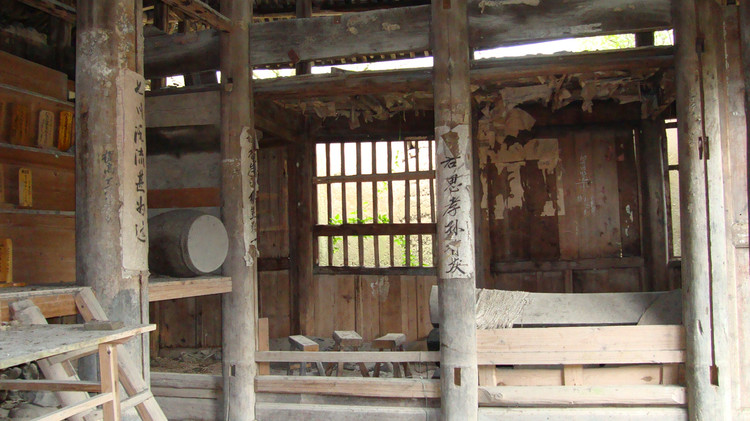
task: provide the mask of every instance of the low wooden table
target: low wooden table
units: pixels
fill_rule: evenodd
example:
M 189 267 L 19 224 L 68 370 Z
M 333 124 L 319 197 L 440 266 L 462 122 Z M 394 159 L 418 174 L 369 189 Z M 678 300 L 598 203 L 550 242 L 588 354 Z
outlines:
M 0 332 L 0 369 L 6 368 L 70 352 L 93 347 L 98 347 L 100 369 L 100 382 L 40 380 L 0 380 L 0 389 L 15 390 L 85 391 L 99 394 L 77 404 L 66 407 L 37 419 L 39 421 L 61 420 L 84 412 L 102 404 L 103 416 L 104 421 L 120 421 L 120 406 L 118 376 L 117 349 L 116 345 L 126 342 L 135 336 L 155 329 L 155 324 L 127 326 L 114 330 L 85 330 L 84 325 L 23 325 L 7 327 Z

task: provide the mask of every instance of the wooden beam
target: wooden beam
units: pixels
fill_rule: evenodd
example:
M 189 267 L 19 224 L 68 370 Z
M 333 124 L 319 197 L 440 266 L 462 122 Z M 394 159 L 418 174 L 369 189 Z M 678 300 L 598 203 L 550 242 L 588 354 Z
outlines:
M 432 223 L 411 223 L 409 224 L 353 224 L 331 225 L 314 225 L 313 230 L 314 234 L 320 236 L 367 235 L 388 235 L 401 234 L 405 235 L 434 234 L 436 231 L 436 224 Z
M 152 278 L 149 284 L 149 301 L 154 302 L 191 297 L 229 293 L 232 289 L 231 277 L 201 277 L 199 278 L 185 279 L 163 278 Z
M 343 378 L 330 377 L 268 376 L 261 376 L 256 379 L 256 393 L 311 394 L 366 397 L 416 399 L 434 399 L 440 397 L 440 386 L 438 380 L 415 379 Z
M 229 32 L 231 28 L 231 23 L 229 19 L 211 7 L 207 4 L 200 0 L 162 0 L 162 2 L 172 7 L 181 11 L 187 15 L 209 26 L 222 31 Z
M 519 57 L 472 61 L 471 83 L 477 85 L 515 81 L 521 78 L 534 78 L 541 76 L 602 71 L 623 71 L 650 68 L 667 68 L 672 66 L 674 49 L 670 47 L 646 47 L 635 49 L 585 53 L 568 53 L 537 57 Z M 347 96 L 358 94 L 409 93 L 416 91 L 432 91 L 432 69 L 417 69 L 415 70 L 398 70 L 339 74 L 313 75 L 297 78 L 282 78 L 261 80 L 256 83 L 254 91 L 258 97 L 278 100 L 320 97 Z
M 249 63 L 250 40 L 249 33 L 252 17 L 252 2 L 248 0 L 220 0 L 220 8 L 231 19 L 232 27 L 230 33 L 221 35 L 221 111 L 222 211 L 223 221 L 229 234 L 229 252 L 222 269 L 224 275 L 231 277 L 232 291 L 224 296 L 222 302 L 222 364 L 224 376 L 223 419 L 240 420 L 255 420 L 255 395 L 253 385 L 257 367 L 255 361 L 257 322 L 257 293 L 258 285 L 257 262 L 258 258 L 256 200 L 258 185 L 257 159 L 258 149 L 257 136 L 254 129 L 254 110 Z
M 265 351 L 256 353 L 256 362 L 333 362 L 337 363 L 354 362 L 374 363 L 377 362 L 435 362 L 439 361 L 439 352 L 421 351 L 377 352 L 369 351 L 313 352 L 291 351 Z
M 254 24 L 251 36 L 253 44 L 264 46 L 251 52 L 250 62 L 255 66 L 295 64 L 300 61 L 315 61 L 410 52 L 423 53 L 432 49 L 429 38 L 430 28 L 430 12 L 428 6 L 414 6 L 347 14 L 342 16 L 324 16 L 305 19 L 292 19 Z M 544 1 L 535 6 L 517 2 L 481 7 L 485 2 L 478 0 L 469 0 L 470 28 L 470 48 L 477 50 L 556 39 L 664 29 L 672 26 L 668 0 L 620 0 L 605 2 L 590 0 L 571 0 L 564 4 L 552 1 Z M 216 69 L 218 64 L 216 31 L 202 31 L 192 34 L 159 36 L 146 39 L 146 74 L 150 77 L 161 77 L 182 73 Z
M 528 261 L 506 262 L 492 262 L 492 269 L 493 273 L 511 273 L 534 272 L 564 271 L 569 270 L 600 270 L 618 268 L 637 268 L 643 266 L 643 258 L 639 257 L 623 257 L 621 258 L 606 258 L 584 259 L 572 261 Z
M 55 0 L 16 0 L 31 7 L 32 7 L 43 11 L 55 17 L 71 23 L 76 23 L 76 9 L 73 7 Z
M 37 391 L 74 391 L 96 393 L 101 393 L 101 384 L 97 382 L 76 381 L 72 380 L 68 381 L 56 380 L 8 380 L 2 379 L 0 382 L 0 390 Z

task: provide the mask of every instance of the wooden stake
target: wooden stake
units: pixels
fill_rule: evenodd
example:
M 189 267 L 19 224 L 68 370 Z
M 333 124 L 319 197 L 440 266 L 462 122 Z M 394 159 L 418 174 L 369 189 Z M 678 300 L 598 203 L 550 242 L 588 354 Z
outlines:
M 465 1 L 447 0 L 432 0 L 432 28 L 434 59 L 435 134 L 437 158 L 437 227 L 439 300 L 441 311 L 441 399 L 442 420 L 477 420 L 478 409 L 475 307 L 474 198 L 472 169 L 473 165 L 471 138 L 471 102 L 469 78 L 469 51 L 467 6 Z
M 255 402 L 254 381 L 256 366 L 254 359 L 256 343 L 257 307 L 257 228 L 256 205 L 257 179 L 257 151 L 258 147 L 253 120 L 254 116 L 249 65 L 249 28 L 252 18 L 252 8 L 249 0 L 221 0 L 219 10 L 232 21 L 231 33 L 221 35 L 222 127 L 221 133 L 222 175 L 222 216 L 228 232 L 230 244 L 227 259 L 223 267 L 224 274 L 232 277 L 232 292 L 223 296 L 223 365 L 224 387 L 224 419 L 237 420 L 255 420 Z

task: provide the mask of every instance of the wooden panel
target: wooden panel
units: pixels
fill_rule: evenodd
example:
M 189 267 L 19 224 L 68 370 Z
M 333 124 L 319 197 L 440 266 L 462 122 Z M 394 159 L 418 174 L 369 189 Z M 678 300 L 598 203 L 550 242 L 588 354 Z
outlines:
M 376 276 L 359 276 L 357 281 L 356 322 L 355 330 L 362 336 L 365 341 L 370 341 L 380 336 L 380 300 L 381 282 L 388 278 Z
M 222 299 L 221 295 L 209 295 L 196 298 L 196 347 L 222 347 L 222 314 L 220 310 L 222 307 Z
M 0 213 L 0 238 L 10 238 L 13 242 L 13 281 L 29 284 L 75 283 L 75 218 L 71 215 L 36 214 L 14 213 Z
M 617 168 L 617 175 L 619 190 L 620 223 L 621 235 L 621 247 L 623 256 L 641 256 L 641 221 L 639 180 L 635 156 L 635 145 L 632 132 L 618 130 L 615 134 L 615 141 Z
M 67 81 L 67 76 L 63 73 L 5 52 L 0 51 L 0 84 L 10 85 L 63 101 L 67 101 L 68 97 Z
M 259 272 L 259 311 L 260 317 L 268 318 L 269 330 L 269 334 L 271 338 L 278 338 L 288 336 L 292 334 L 290 323 L 290 314 L 289 277 L 287 271 L 276 271 L 272 272 Z
M 169 300 L 160 302 L 161 309 L 160 313 L 159 328 L 160 344 L 162 348 L 187 347 L 195 347 L 197 343 L 196 338 L 196 298 L 183 298 L 185 299 Z
M 433 328 L 430 316 L 430 303 L 429 296 L 433 285 L 437 285 L 437 279 L 434 277 L 417 277 L 416 281 L 417 285 L 416 300 L 417 298 L 417 331 L 416 336 L 417 340 L 424 340 Z
M 404 333 L 402 330 L 402 318 L 401 314 L 402 308 L 401 302 L 402 276 L 390 276 L 387 280 L 381 293 L 380 308 L 380 330 L 379 335 L 383 335 L 391 332 L 400 333 Z

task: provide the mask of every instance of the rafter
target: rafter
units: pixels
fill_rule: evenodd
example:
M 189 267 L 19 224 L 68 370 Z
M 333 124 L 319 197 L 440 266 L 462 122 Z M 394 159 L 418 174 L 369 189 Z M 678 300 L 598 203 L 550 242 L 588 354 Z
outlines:
M 68 5 L 55 0 L 16 0 L 29 6 L 43 11 L 51 15 L 71 23 L 76 23 L 76 11 L 74 7 Z

